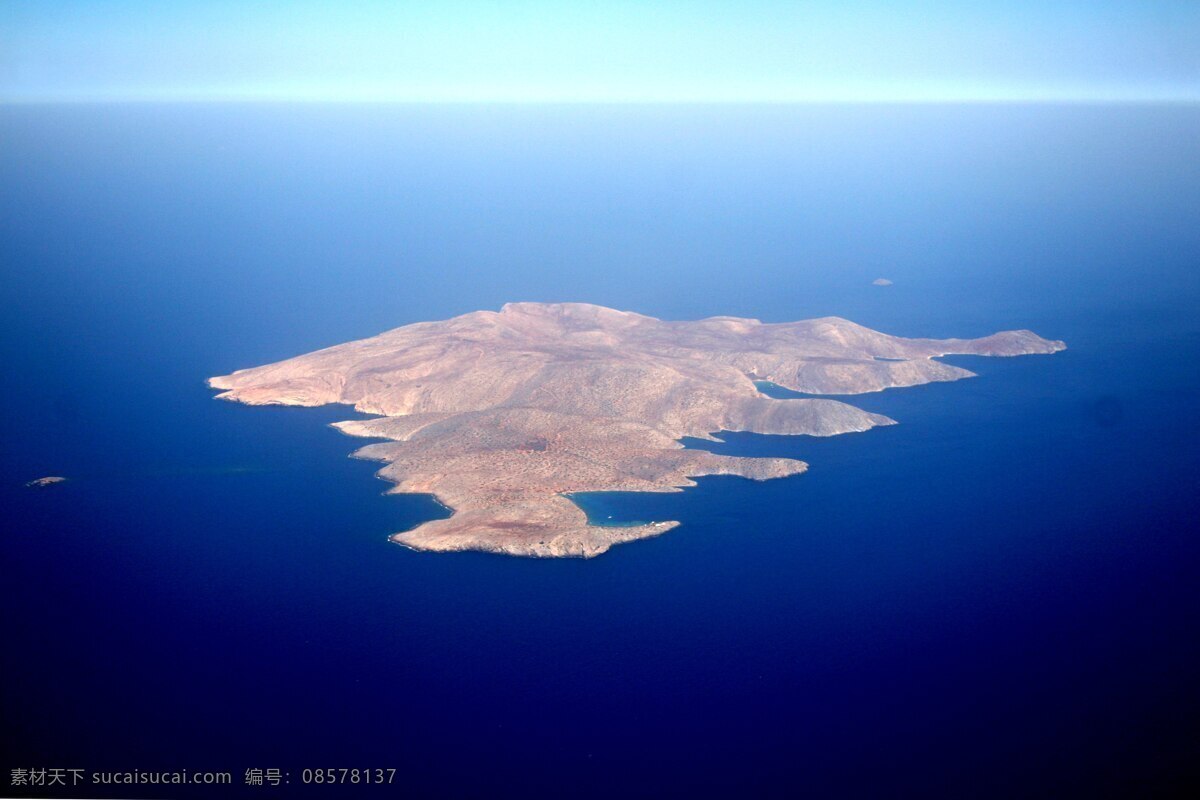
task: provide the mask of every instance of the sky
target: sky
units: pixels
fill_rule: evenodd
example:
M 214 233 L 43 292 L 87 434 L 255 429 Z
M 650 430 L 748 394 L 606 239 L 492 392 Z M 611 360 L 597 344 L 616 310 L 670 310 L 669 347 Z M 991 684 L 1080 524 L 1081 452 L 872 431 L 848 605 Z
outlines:
M 0 0 L 0 102 L 115 101 L 682 102 L 1200 101 L 1200 2 L 975 1 L 971 2 L 770 2 L 759 0 L 732 2 L 525 2 L 262 2 L 174 2 Z

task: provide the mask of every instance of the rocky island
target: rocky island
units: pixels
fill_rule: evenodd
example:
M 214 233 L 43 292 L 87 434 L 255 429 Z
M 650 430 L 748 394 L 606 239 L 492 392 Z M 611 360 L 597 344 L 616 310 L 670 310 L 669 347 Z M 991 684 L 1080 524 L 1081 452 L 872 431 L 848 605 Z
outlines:
M 59 476 L 47 476 L 27 482 L 24 486 L 31 488 L 42 488 L 65 482 L 67 478 Z
M 680 437 L 714 438 L 721 431 L 830 436 L 895 423 L 889 418 L 828 398 L 772 399 L 759 392 L 755 382 L 768 382 L 805 394 L 850 395 L 973 376 L 972 372 L 934 360 L 946 354 L 1010 356 L 1061 351 L 1066 346 L 1021 329 L 975 339 L 916 339 L 893 337 L 836 317 L 772 324 L 730 316 L 678 323 L 587 304 L 512 303 L 497 312 L 478 311 L 444 321 L 415 323 L 375 336 L 208 380 L 221 399 L 256 405 L 314 406 L 340 402 L 377 417 L 334 424 L 344 434 L 382 440 L 360 448 L 354 456 L 385 463 L 378 475 L 394 484 L 391 492 L 431 493 L 454 513 L 448 518 L 428 522 L 391 538 L 413 549 L 443 551 L 478 550 L 528 556 L 596 556 L 615 544 L 661 534 L 679 523 L 668 521 L 625 527 L 591 525 L 569 494 L 602 491 L 678 492 L 700 475 L 729 474 L 760 480 L 801 473 L 807 465 L 793 459 L 731 457 L 683 447 Z

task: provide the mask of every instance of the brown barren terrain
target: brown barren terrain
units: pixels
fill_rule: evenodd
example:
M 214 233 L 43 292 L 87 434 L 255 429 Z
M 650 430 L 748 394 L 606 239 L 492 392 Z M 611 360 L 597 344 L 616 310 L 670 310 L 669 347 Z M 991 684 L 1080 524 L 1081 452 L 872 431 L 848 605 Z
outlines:
M 421 550 L 480 550 L 530 556 L 595 556 L 617 543 L 658 535 L 678 524 L 668 521 L 629 527 L 594 526 L 566 494 L 599 491 L 678 491 L 699 475 L 730 474 L 761 480 L 801 473 L 807 465 L 792 459 L 728 457 L 682 447 L 678 440 L 686 436 L 709 438 L 721 430 L 826 436 L 895 424 L 892 419 L 831 399 L 771 399 L 758 392 L 753 381 L 768 381 L 801 393 L 849 395 L 973 376 L 969 371 L 933 360 L 948 353 L 1005 356 L 1057 352 L 1066 346 L 1024 330 L 1003 332 L 979 339 L 908 339 L 885 335 L 837 317 L 776 324 L 725 316 L 678 323 L 587 304 L 516 303 L 443 321 L 412 324 L 376 336 L 209 380 L 221 398 L 253 405 L 276 404 L 306 406 L 343 403 L 379 417 L 335 424 L 345 434 L 387 440 L 362 447 L 354 455 L 386 463 L 379 475 L 394 484 L 393 492 L 431 493 L 455 513 L 391 537 L 397 542 Z

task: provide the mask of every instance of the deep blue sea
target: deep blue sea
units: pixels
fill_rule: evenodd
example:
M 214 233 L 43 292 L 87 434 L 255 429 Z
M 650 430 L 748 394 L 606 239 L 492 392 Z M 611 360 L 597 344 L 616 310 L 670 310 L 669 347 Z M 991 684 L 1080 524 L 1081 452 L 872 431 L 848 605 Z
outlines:
M 14 106 L 0 110 L 0 536 L 0 710 L 4 792 L 13 768 L 228 771 L 281 768 L 297 791 L 305 768 L 394 767 L 394 789 L 309 787 L 313 796 L 1151 797 L 1185 794 L 1200 765 L 1200 114 L 1196 106 L 535 107 L 181 106 Z M 981 377 L 851 399 L 902 424 L 829 439 L 731 434 L 714 451 L 804 458 L 808 474 L 762 483 L 717 476 L 675 495 L 591 495 L 580 500 L 597 520 L 681 519 L 681 528 L 587 561 L 408 552 L 386 536 L 446 512 L 426 496 L 384 496 L 372 464 L 346 457 L 360 444 L 326 427 L 352 410 L 250 408 L 214 401 L 204 379 L 400 326 L 521 300 L 592 302 L 678 320 L 728 313 L 772 322 L 835 314 L 898 335 L 951 337 L 1025 327 L 1070 345 L 1056 356 L 952 359 Z M 65 795 L 177 796 L 179 789 L 87 786 Z M 47 474 L 71 480 L 39 491 L 22 484 Z

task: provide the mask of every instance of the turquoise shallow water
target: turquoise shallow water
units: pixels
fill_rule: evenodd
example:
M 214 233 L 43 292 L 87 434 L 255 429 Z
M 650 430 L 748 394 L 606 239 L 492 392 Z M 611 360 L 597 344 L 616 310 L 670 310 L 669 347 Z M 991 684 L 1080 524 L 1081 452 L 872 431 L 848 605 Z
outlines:
M 1163 794 L 1195 777 L 1200 549 L 1197 540 L 1200 201 L 1199 114 L 1190 107 L 460 109 L 135 107 L 7 108 L 0 115 L 3 284 L 0 590 L 9 645 L 0 650 L 5 766 L 215 769 L 393 766 L 413 796 L 665 794 L 980 796 Z M 834 314 L 902 336 L 972 336 L 1025 327 L 1070 346 L 1052 357 L 951 359 L 979 378 L 849 398 L 901 424 L 829 439 L 732 434 L 691 447 L 807 460 L 807 474 L 763 483 L 713 476 L 678 494 L 585 496 L 579 500 L 596 520 L 681 520 L 680 528 L 588 561 L 531 561 L 478 554 L 428 555 L 390 545 L 386 535 L 447 513 L 427 496 L 384 496 L 372 463 L 346 458 L 359 443 L 326 427 L 349 410 L 251 408 L 213 401 L 203 379 L 404 324 L 524 300 L 586 300 L 678 320 L 728 313 L 776 321 Z M 50 473 L 72 480 L 34 493 L 21 484 Z

